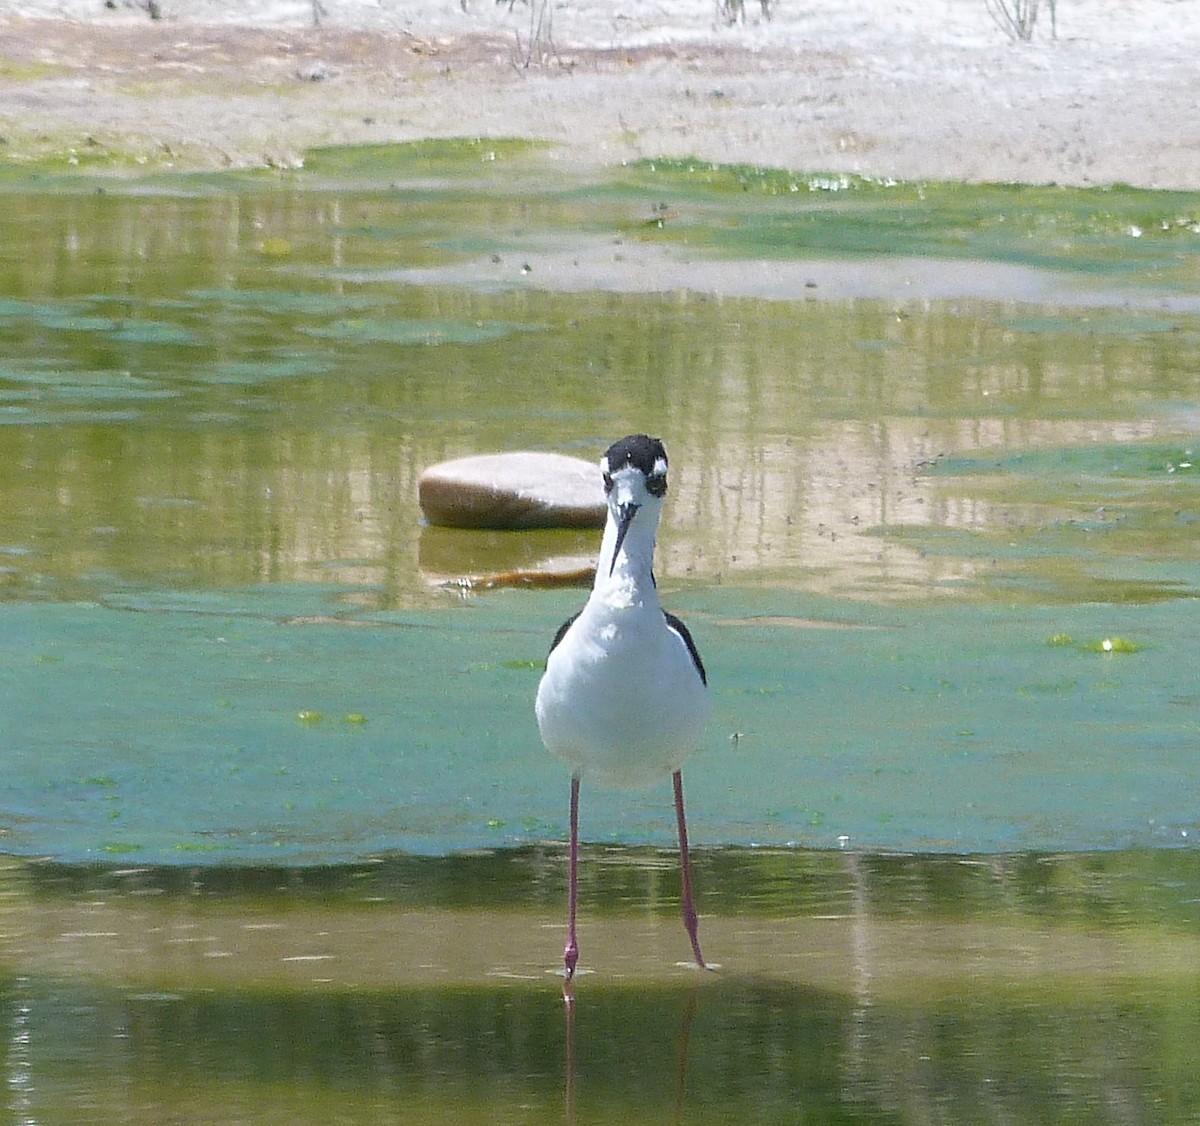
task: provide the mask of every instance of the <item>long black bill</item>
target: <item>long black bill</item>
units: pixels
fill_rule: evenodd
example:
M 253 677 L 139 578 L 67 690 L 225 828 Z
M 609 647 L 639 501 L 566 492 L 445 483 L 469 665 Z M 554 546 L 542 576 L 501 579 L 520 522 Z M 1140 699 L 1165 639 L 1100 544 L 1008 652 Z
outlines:
M 615 563 L 629 528 L 639 508 L 637 504 L 631 502 L 620 506 L 618 513 L 618 530 L 616 542 L 610 566 L 610 577 L 615 567 Z

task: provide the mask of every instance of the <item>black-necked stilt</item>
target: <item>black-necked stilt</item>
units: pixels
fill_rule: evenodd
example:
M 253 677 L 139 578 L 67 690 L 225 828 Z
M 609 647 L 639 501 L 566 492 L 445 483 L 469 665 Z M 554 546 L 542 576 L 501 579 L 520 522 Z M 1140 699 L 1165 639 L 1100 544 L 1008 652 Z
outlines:
M 709 711 L 705 669 L 685 624 L 661 608 L 652 569 L 656 532 L 667 486 L 667 455 L 660 440 L 635 434 L 611 445 L 601 461 L 608 511 L 593 589 L 583 609 L 563 625 L 555 636 L 536 698 L 536 714 L 543 743 L 571 766 L 568 929 L 564 960 L 566 980 L 571 981 L 577 964 L 576 920 L 579 787 L 582 778 L 619 786 L 641 785 L 672 775 L 681 857 L 683 919 L 697 964 L 704 968 L 692 891 L 680 767 L 702 733 Z

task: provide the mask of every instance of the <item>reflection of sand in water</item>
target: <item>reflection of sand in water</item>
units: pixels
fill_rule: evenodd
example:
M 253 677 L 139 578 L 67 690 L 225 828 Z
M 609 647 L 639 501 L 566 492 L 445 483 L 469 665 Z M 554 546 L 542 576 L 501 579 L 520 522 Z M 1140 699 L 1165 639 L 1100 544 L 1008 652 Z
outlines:
M 497 254 L 433 267 L 395 267 L 339 271 L 338 278 L 347 283 L 397 283 L 413 285 L 448 285 L 486 293 L 522 290 L 564 292 L 681 293 L 787 301 L 865 299 L 924 301 L 960 299 L 1053 304 L 1071 309 L 1120 307 L 1168 312 L 1200 312 L 1200 296 L 1157 290 L 1109 292 L 1097 289 L 1093 280 L 1075 273 L 973 259 L 890 256 L 845 258 L 737 259 L 690 251 L 685 243 L 677 246 L 582 236 L 563 249 L 540 250 L 523 247 L 518 257 Z

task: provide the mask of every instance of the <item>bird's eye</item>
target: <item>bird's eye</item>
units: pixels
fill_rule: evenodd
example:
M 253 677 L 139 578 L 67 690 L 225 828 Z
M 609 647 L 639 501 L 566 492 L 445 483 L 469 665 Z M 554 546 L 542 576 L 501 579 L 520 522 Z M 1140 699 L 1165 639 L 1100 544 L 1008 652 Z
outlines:
M 653 473 L 648 476 L 646 480 L 647 491 L 652 495 L 658 497 L 665 495 L 667 488 L 667 480 L 665 472 L 663 473 Z
M 603 486 L 606 494 L 611 491 L 613 483 L 611 475 L 606 472 L 603 475 Z

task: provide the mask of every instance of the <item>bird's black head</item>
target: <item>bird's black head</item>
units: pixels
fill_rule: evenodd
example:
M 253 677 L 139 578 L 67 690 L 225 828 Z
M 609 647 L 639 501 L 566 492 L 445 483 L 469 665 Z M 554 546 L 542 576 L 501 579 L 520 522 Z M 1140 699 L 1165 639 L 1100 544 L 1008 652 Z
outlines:
M 668 463 L 665 448 L 660 440 L 643 434 L 634 434 L 621 439 L 610 446 L 600 463 L 603 474 L 606 494 L 612 489 L 612 476 L 630 465 L 639 470 L 645 478 L 647 490 L 654 496 L 664 496 L 667 488 L 667 473 Z

